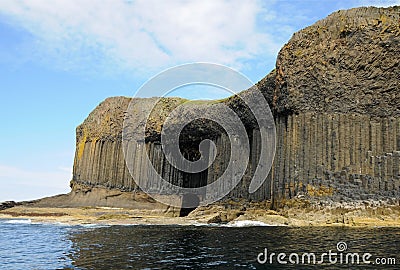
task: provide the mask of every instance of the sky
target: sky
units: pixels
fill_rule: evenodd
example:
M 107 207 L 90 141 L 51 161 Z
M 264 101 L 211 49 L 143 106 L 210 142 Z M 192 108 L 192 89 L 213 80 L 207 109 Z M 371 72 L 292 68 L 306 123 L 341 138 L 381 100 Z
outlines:
M 273 69 L 279 49 L 289 40 L 293 33 L 338 10 L 361 6 L 383 6 L 400 5 L 400 0 L 380 1 L 345 0 L 329 1 L 293 0 L 259 1 L 221 0 L 191 1 L 53 0 L 0 0 L 0 11 L 0 201 L 13 200 L 17 201 L 34 199 L 69 192 L 69 182 L 72 178 L 72 169 L 75 150 L 75 129 L 100 102 L 111 96 L 134 96 L 136 91 L 150 78 L 166 69 L 182 64 L 196 62 L 207 62 L 225 65 L 241 72 L 253 82 L 259 81 Z M 196 89 L 182 88 L 176 95 L 188 98 L 212 99 L 225 97 L 227 92 L 209 91 L 200 92 Z

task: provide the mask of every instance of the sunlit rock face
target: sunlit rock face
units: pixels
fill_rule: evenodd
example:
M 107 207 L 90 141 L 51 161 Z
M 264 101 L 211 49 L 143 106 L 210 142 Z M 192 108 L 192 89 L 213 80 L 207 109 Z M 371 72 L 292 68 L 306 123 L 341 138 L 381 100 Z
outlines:
M 378 200 L 398 198 L 400 194 L 400 69 L 399 65 L 400 45 L 400 7 L 374 8 L 370 7 L 339 11 L 294 34 L 278 55 L 276 69 L 256 84 L 268 102 L 273 113 L 276 130 L 276 152 L 273 167 L 263 185 L 254 193 L 249 193 L 248 188 L 261 152 L 260 132 L 253 115 L 237 95 L 225 100 L 187 103 L 182 108 L 184 114 L 194 113 L 201 105 L 217 115 L 216 103 L 222 103 L 232 109 L 239 117 L 246 129 L 250 146 L 249 163 L 241 182 L 225 197 L 231 199 L 264 200 L 292 198 L 301 195 L 318 200 L 341 201 L 364 200 Z M 183 129 L 179 147 L 187 159 L 196 161 L 199 157 L 198 144 L 205 139 L 213 140 L 217 148 L 217 155 L 211 166 L 203 172 L 193 174 L 181 172 L 170 165 L 162 151 L 160 143 L 160 133 L 168 113 L 187 101 L 177 98 L 162 98 L 146 122 L 146 140 L 132 143 L 133 169 L 132 175 L 127 169 L 123 154 L 122 135 L 123 123 L 131 98 L 115 97 L 104 100 L 77 129 L 77 139 L 72 186 L 73 191 L 82 192 L 82 186 L 101 187 L 123 191 L 139 191 L 138 184 L 153 186 L 152 176 L 146 167 L 140 165 L 147 154 L 158 174 L 171 183 L 185 187 L 199 187 L 215 181 L 224 171 L 231 157 L 231 143 L 222 128 L 212 121 L 195 121 Z M 248 89 L 240 95 L 252 95 L 255 89 Z M 132 102 L 147 103 L 149 99 L 136 99 Z M 154 192 L 160 192 L 160 188 L 154 185 Z

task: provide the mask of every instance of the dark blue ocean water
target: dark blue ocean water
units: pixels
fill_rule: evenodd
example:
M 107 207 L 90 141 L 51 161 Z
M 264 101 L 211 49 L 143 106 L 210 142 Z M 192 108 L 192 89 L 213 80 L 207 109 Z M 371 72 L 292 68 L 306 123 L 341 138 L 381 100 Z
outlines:
M 363 229 L 318 227 L 298 228 L 260 226 L 247 227 L 195 226 L 109 226 L 103 227 L 95 225 L 77 226 L 70 226 L 59 224 L 36 224 L 26 220 L 0 220 L 0 269 L 400 269 L 400 228 L 379 228 Z M 304 264 L 301 259 L 304 254 L 315 253 L 317 261 L 321 261 L 322 254 L 330 251 L 338 255 L 331 254 L 331 262 L 328 257 L 323 257 L 322 264 L 315 265 L 312 260 L 308 263 L 306 255 Z M 344 259 L 348 253 L 360 255 L 360 264 L 346 264 Z M 368 259 L 372 264 L 363 264 L 361 257 L 367 253 L 372 254 Z M 282 257 L 279 263 L 276 254 L 271 257 L 272 253 L 285 253 L 287 257 Z M 344 243 L 338 248 L 337 243 L 343 241 L 347 247 L 344 251 Z M 376 259 L 387 264 L 378 266 Z M 389 265 L 395 258 L 397 265 Z M 265 249 L 267 249 L 267 259 L 264 264 L 265 256 Z M 295 257 L 299 257 L 298 265 Z

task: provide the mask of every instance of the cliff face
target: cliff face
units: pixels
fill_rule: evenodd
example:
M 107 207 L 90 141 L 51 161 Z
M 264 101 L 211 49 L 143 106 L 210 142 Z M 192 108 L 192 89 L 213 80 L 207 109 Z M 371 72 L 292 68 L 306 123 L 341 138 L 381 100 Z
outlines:
M 398 57 L 400 50 L 400 6 L 389 8 L 360 8 L 336 12 L 324 19 L 294 34 L 292 38 L 282 49 L 278 55 L 272 105 L 277 118 L 278 142 L 276 165 L 278 172 L 275 178 L 275 187 L 278 193 L 285 197 L 295 195 L 299 192 L 330 195 L 335 198 L 366 199 L 376 196 L 398 197 L 400 186 L 399 176 L 400 136 L 399 122 L 400 104 L 400 71 Z
M 385 8 L 361 8 L 336 12 L 321 21 L 294 34 L 291 40 L 283 47 L 278 56 L 276 69 L 257 84 L 267 100 L 274 114 L 276 129 L 276 153 L 273 167 L 264 184 L 254 193 L 248 193 L 248 186 L 261 152 L 260 132 L 254 117 L 237 95 L 222 101 L 212 101 L 200 104 L 190 103 L 182 108 L 184 114 L 190 114 L 200 106 L 206 106 L 212 112 L 218 114 L 215 103 L 223 103 L 233 110 L 245 125 L 250 141 L 250 161 L 242 181 L 227 197 L 257 200 L 291 198 L 302 194 L 320 200 L 336 201 L 399 198 L 400 192 L 400 71 L 398 60 L 400 53 L 400 7 Z M 230 157 L 230 143 L 222 128 L 210 121 L 197 121 L 188 126 L 182 133 L 181 147 L 189 160 L 196 160 L 198 156 L 198 143 L 205 138 L 213 139 L 218 151 L 215 161 L 209 169 L 197 174 L 187 174 L 176 169 L 167 162 L 160 146 L 160 132 L 164 121 L 170 112 L 186 100 L 175 98 L 161 99 L 146 124 L 146 141 L 135 143 L 133 149 L 134 181 L 125 164 L 122 148 L 122 127 L 125 114 L 131 99 L 123 97 L 105 99 L 77 129 L 77 143 L 72 184 L 73 192 L 84 192 L 81 186 L 133 191 L 139 189 L 135 181 L 151 185 L 151 171 L 141 165 L 145 154 L 149 156 L 157 172 L 170 182 L 180 186 L 197 187 L 215 181 L 225 170 Z M 254 90 L 250 89 L 240 95 L 252 95 Z M 148 99 L 134 99 L 145 105 Z M 138 120 L 142 112 L 137 111 Z
M 199 115 L 198 110 L 206 110 L 209 114 L 220 115 L 224 118 L 220 103 L 230 108 L 236 113 L 246 128 L 250 141 L 251 149 L 250 162 L 242 182 L 228 197 L 249 198 L 260 200 L 270 197 L 271 189 L 271 181 L 266 181 L 256 194 L 249 194 L 248 186 L 255 168 L 261 149 L 260 134 L 254 117 L 247 106 L 240 99 L 252 94 L 252 89 L 225 100 L 217 101 L 185 102 L 185 100 L 177 98 L 164 98 L 159 101 L 148 118 L 141 109 L 153 103 L 155 98 L 145 99 L 132 99 L 124 97 L 108 98 L 99 105 L 77 129 L 77 147 L 74 164 L 73 179 L 71 183 L 74 192 L 88 192 L 81 186 L 98 187 L 128 191 L 138 191 L 140 186 L 145 186 L 157 193 L 161 190 L 154 181 L 157 180 L 145 162 L 146 154 L 150 158 L 152 165 L 159 174 L 170 183 L 179 186 L 189 188 L 197 188 L 216 181 L 224 172 L 231 157 L 231 146 L 228 136 L 220 125 L 205 118 L 193 121 L 184 128 L 180 135 L 180 146 L 184 156 L 189 160 L 194 161 L 198 159 L 200 155 L 198 150 L 200 142 L 206 139 L 213 140 L 217 148 L 216 160 L 209 169 L 199 173 L 188 173 L 180 171 L 170 164 L 162 150 L 160 142 L 160 133 L 166 117 L 175 109 L 179 110 L 178 115 Z M 124 159 L 122 133 L 124 119 L 128 119 L 126 113 L 130 105 L 129 116 L 140 127 L 146 126 L 146 137 L 144 141 L 132 141 L 132 134 L 124 138 L 125 142 L 129 140 L 129 153 L 133 153 L 133 158 L 129 161 L 129 165 L 132 169 L 132 176 L 130 173 Z M 176 127 L 180 118 L 172 119 L 172 130 Z M 273 136 L 273 116 L 270 117 L 271 136 Z M 141 128 L 131 129 L 131 133 L 139 133 Z M 232 158 L 237 159 L 241 152 Z M 204 192 L 198 196 L 205 196 Z
M 274 92 L 274 107 L 277 112 L 325 112 L 366 114 L 379 117 L 400 116 L 400 95 L 398 90 L 400 86 L 400 70 L 398 58 L 400 45 L 400 6 L 390 8 L 360 8 L 336 12 L 293 35 L 289 42 L 282 48 L 278 56 L 276 66 L 277 73 L 276 80 L 277 86 Z

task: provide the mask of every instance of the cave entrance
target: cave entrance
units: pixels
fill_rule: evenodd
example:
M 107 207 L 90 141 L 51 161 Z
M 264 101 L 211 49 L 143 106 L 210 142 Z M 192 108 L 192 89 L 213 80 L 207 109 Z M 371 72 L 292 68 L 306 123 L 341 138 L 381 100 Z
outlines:
M 198 196 L 198 195 L 192 193 L 182 194 L 182 204 L 179 216 L 182 217 L 184 217 L 194 210 L 199 206 L 200 200 Z
M 182 187 L 187 188 L 198 188 L 206 186 L 207 184 L 208 169 L 198 173 L 183 173 L 183 183 Z M 180 213 L 180 217 L 186 216 L 198 207 L 200 203 L 200 198 L 204 198 L 205 194 L 186 193 L 182 195 L 182 201 Z

